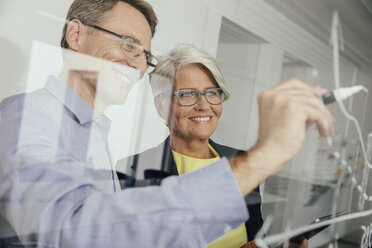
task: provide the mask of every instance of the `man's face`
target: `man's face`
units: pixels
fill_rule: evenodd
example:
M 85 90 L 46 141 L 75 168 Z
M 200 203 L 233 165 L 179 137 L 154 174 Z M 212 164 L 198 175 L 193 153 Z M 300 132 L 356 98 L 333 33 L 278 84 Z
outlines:
M 93 34 L 86 31 L 82 37 L 76 52 L 93 56 L 107 62 L 102 67 L 97 70 L 98 74 L 97 80 L 87 80 L 85 86 L 89 89 L 95 92 L 96 101 L 102 101 L 105 105 L 118 104 L 124 104 L 128 93 L 137 80 L 127 80 L 132 77 L 125 74 L 132 68 L 137 69 L 142 77 L 147 69 L 147 63 L 145 53 L 134 59 L 130 58 L 121 48 L 121 40 L 113 35 L 95 29 Z M 112 10 L 102 22 L 96 25 L 121 35 L 129 36 L 137 40 L 146 50 L 150 51 L 151 47 L 151 41 L 152 35 L 150 27 L 146 19 L 141 12 L 126 3 L 118 2 Z M 88 62 L 85 69 L 89 70 L 90 64 Z M 88 30 L 89 26 L 83 26 Z M 98 68 L 92 68 L 94 71 Z
M 152 35 L 150 27 L 146 19 L 143 14 L 133 7 L 123 2 L 118 2 L 108 15 L 106 19 L 101 23 L 96 25 L 121 35 L 125 35 L 137 39 L 144 48 L 149 51 L 151 50 L 151 41 Z M 138 69 L 143 75 L 147 68 L 145 54 L 143 54 L 139 57 L 134 59 L 129 58 L 120 48 L 121 44 L 120 40 L 116 37 L 110 34 L 97 30 L 95 30 L 93 35 L 87 34 L 82 41 L 80 48 L 78 52 L 84 53 L 90 55 Z

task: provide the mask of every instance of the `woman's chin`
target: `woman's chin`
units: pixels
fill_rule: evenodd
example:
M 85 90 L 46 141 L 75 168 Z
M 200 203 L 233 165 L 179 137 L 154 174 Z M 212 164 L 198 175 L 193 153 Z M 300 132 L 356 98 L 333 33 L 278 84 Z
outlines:
M 192 136 L 192 140 L 199 140 L 201 141 L 208 140 L 212 134 L 213 133 L 209 133 L 209 132 L 207 133 L 199 133 L 195 135 Z
M 188 132 L 183 132 L 180 130 L 172 132 L 171 131 L 171 136 L 173 136 L 173 138 L 180 139 L 184 141 L 190 142 L 197 141 L 207 141 L 213 133 L 215 131 L 213 130 L 202 129 L 198 130 L 194 128 L 193 130 L 188 130 Z

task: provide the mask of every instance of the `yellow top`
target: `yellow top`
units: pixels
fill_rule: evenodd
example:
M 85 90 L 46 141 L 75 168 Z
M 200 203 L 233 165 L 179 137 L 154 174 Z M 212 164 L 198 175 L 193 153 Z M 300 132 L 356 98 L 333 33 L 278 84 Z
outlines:
M 209 143 L 209 147 L 212 153 L 216 157 L 208 159 L 202 159 L 190 157 L 176 152 L 172 149 L 173 156 L 179 175 L 182 175 L 186 173 L 194 171 L 220 159 L 218 154 Z M 223 236 L 218 239 L 207 246 L 209 248 L 239 248 L 248 241 L 247 236 L 245 224 L 243 223 L 242 225 Z

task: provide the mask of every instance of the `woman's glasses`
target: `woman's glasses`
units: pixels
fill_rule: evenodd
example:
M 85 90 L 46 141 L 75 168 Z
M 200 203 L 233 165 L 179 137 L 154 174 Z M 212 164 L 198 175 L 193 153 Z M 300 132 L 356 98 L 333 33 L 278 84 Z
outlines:
M 198 103 L 200 99 L 201 96 L 204 95 L 208 103 L 212 105 L 217 105 L 221 104 L 224 100 L 225 98 L 225 94 L 221 88 L 213 88 L 204 91 L 200 91 L 192 89 L 180 89 L 182 90 L 173 91 L 173 96 L 174 94 L 177 98 L 178 102 L 181 106 L 192 106 Z

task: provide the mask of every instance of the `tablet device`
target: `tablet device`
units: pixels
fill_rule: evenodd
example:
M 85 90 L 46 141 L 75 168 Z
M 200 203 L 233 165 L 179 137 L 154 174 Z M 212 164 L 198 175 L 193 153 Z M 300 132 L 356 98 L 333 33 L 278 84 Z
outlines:
M 301 242 L 305 239 L 309 240 L 311 238 L 326 228 L 330 226 L 329 224 L 328 224 L 305 232 L 298 235 L 289 239 L 288 248 L 292 248 L 296 247 L 301 244 Z M 348 211 L 344 211 L 340 212 L 337 212 L 337 213 L 333 215 L 329 215 L 318 218 L 311 222 L 310 225 L 312 224 L 319 223 L 323 221 L 329 220 L 329 219 L 337 217 L 348 214 Z M 270 247 L 277 248 L 283 248 L 285 244 L 285 242 L 278 244 Z

